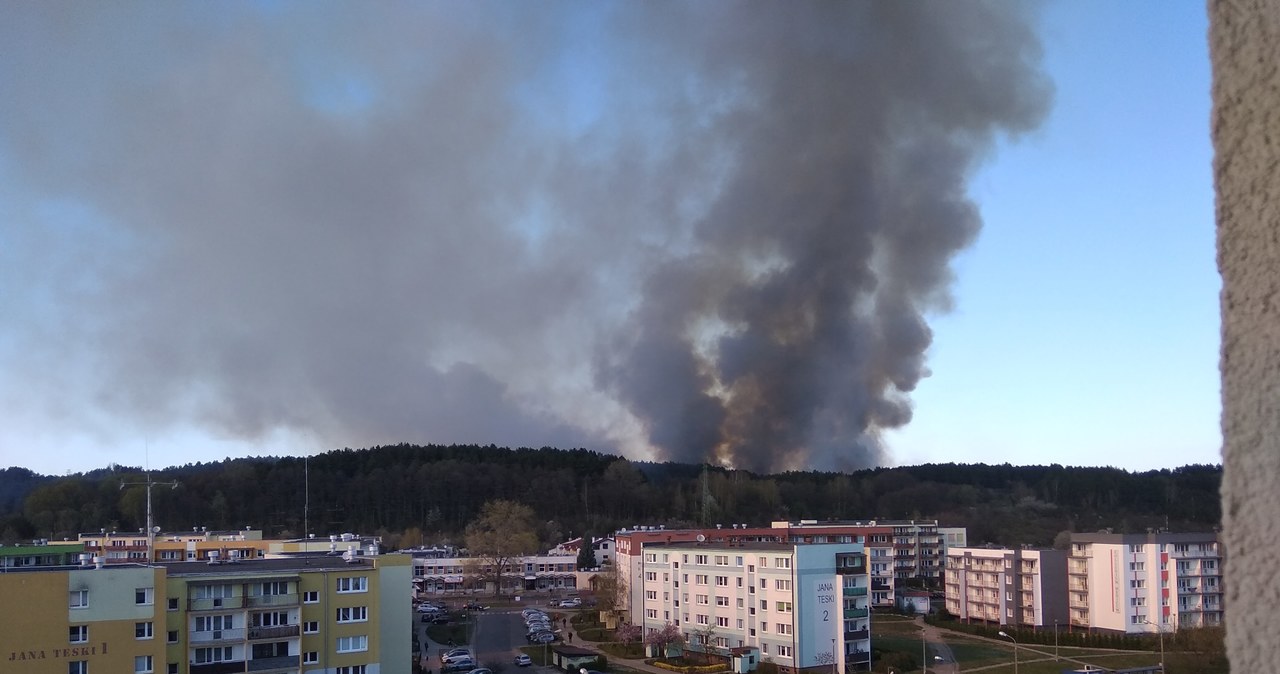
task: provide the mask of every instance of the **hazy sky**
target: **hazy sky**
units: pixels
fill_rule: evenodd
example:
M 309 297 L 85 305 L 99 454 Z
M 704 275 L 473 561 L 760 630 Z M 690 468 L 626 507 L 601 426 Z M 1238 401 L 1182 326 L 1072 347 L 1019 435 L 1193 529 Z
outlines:
M 118 463 L 162 465 L 400 442 L 584 447 L 641 458 L 714 459 L 753 469 L 842 468 L 935 462 L 1096 465 L 1143 469 L 1219 461 L 1218 336 L 1206 29 L 1203 2 L 1078 2 L 1012 3 L 456 3 L 355 5 L 340 3 L 0 4 L 0 463 L 56 474 Z

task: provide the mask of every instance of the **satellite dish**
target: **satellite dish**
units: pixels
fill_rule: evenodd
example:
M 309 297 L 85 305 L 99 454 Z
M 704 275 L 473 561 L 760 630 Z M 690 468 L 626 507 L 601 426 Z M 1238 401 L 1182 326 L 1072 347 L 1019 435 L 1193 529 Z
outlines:
M 153 533 L 157 534 L 161 532 L 161 527 L 157 526 L 153 526 Z
M 704 534 L 698 534 L 696 538 L 696 539 L 699 543 L 704 542 L 705 542 L 706 538 Z

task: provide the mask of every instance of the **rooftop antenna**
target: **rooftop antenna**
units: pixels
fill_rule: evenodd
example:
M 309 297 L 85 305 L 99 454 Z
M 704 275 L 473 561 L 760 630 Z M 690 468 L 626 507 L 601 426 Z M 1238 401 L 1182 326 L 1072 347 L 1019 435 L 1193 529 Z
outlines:
M 170 487 L 175 490 L 179 484 L 176 480 L 167 482 L 157 482 L 152 479 L 149 467 L 149 442 L 145 454 L 146 459 L 145 482 L 128 482 L 122 481 L 118 487 L 121 491 L 127 486 L 146 486 L 146 517 L 147 555 L 148 564 L 153 563 L 155 555 L 154 550 L 155 535 L 160 529 L 153 524 L 152 495 L 152 487 L 157 485 Z

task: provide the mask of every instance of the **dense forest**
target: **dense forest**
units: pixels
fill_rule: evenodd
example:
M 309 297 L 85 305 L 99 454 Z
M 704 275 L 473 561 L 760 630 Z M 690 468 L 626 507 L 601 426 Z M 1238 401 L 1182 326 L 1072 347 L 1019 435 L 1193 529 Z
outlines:
M 1206 531 L 1219 526 L 1221 466 L 1200 465 L 1137 473 L 1117 469 L 967 464 L 938 464 L 865 470 L 852 473 L 794 472 L 771 475 L 686 464 L 638 462 L 585 450 L 398 445 L 333 451 L 308 458 L 249 458 L 180 466 L 151 473 L 152 480 L 179 484 L 153 487 L 154 519 L 166 531 L 202 526 L 212 529 L 260 528 L 269 536 L 357 532 L 383 535 L 389 545 L 461 541 L 462 532 L 486 501 L 502 498 L 530 505 L 541 524 L 540 536 L 548 544 L 585 531 L 597 534 L 636 524 L 707 525 L 738 523 L 765 525 L 779 519 L 937 518 L 943 526 L 968 526 L 970 543 L 1050 545 L 1061 531 Z M 0 471 L 0 537 L 5 543 L 40 537 L 59 539 L 90 531 L 141 529 L 145 522 L 145 476 L 141 469 L 116 467 L 54 478 L 16 467 Z

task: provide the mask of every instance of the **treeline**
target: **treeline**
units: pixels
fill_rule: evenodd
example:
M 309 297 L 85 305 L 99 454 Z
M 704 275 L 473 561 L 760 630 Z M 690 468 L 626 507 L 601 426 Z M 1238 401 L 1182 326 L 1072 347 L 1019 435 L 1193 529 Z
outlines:
M 1113 468 L 948 464 L 873 469 L 849 473 L 793 472 L 769 475 L 684 464 L 635 462 L 587 450 L 399 445 L 357 450 L 336 450 L 305 459 L 294 457 L 249 458 L 180 466 L 151 473 L 155 483 L 178 481 L 178 488 L 158 484 L 152 489 L 155 524 L 169 531 L 201 526 L 211 529 L 261 528 L 270 536 L 324 535 L 346 531 L 382 534 L 394 546 L 405 531 L 413 532 L 405 543 L 460 542 L 463 530 L 488 500 L 510 499 L 532 507 L 547 544 L 587 531 L 598 535 L 624 526 L 664 524 L 670 527 L 741 523 L 761 526 L 780 519 L 936 518 L 945 526 L 968 526 L 970 543 L 1050 545 L 1061 531 L 1138 532 L 1158 528 L 1180 531 L 1206 531 L 1218 526 L 1221 467 L 1205 465 L 1136 473 Z M 99 529 L 136 530 L 145 526 L 145 474 L 138 468 L 114 467 L 62 477 L 41 476 L 17 467 L 0 472 L 0 538 L 7 542 L 43 537 L 57 539 Z

